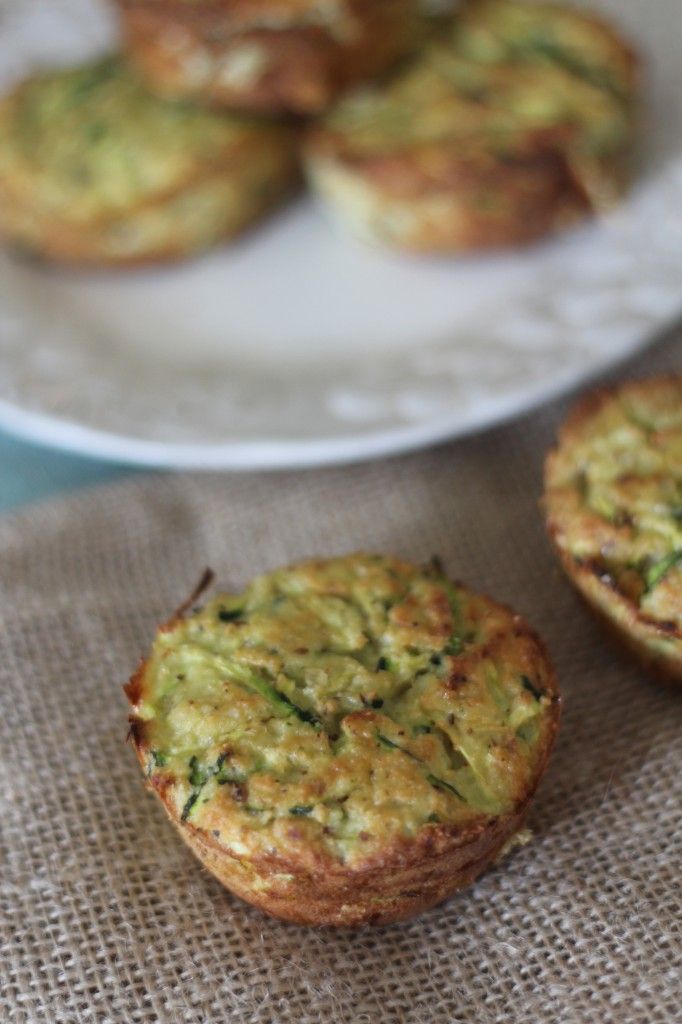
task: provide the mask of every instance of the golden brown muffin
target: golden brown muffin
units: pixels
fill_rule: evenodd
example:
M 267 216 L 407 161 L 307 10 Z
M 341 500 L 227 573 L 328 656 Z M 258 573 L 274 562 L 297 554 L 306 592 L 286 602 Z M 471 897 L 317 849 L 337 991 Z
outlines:
M 309 135 L 306 162 L 310 179 L 341 221 L 359 236 L 371 241 L 408 250 L 450 252 L 527 243 L 610 206 L 623 193 L 633 138 L 636 67 L 632 52 L 610 28 L 588 15 L 559 6 L 511 0 L 474 0 L 451 22 L 449 30 L 388 84 L 355 92 L 343 98 Z
M 158 100 L 118 58 L 109 58 L 87 66 L 37 74 L 0 101 L 0 237 L 22 248 L 56 261 L 107 265 L 147 263 L 189 257 L 240 232 L 281 200 L 298 182 L 296 143 L 291 129 L 241 116 L 208 112 L 187 103 Z
M 550 536 L 570 579 L 611 630 L 655 674 L 678 683 L 682 682 L 682 375 L 621 384 L 615 388 L 593 392 L 580 401 L 560 431 L 558 445 L 546 458 L 544 499 Z
M 255 112 L 308 114 L 321 112 L 348 85 L 379 75 L 414 46 L 415 35 L 422 27 L 417 0 L 167 0 L 118 0 L 125 36 L 132 55 L 154 89 L 164 96 L 195 97 L 205 102 Z
M 159 631 L 151 653 L 125 689 L 132 706 L 131 733 L 142 769 L 183 838 L 220 881 L 245 900 L 280 918 L 307 924 L 353 925 L 386 923 L 414 916 L 478 877 L 518 832 L 545 767 L 558 725 L 559 701 L 554 674 L 542 644 L 519 615 L 446 579 L 437 564 L 424 570 L 390 557 L 358 554 L 297 564 L 259 577 L 241 595 L 219 595 L 189 617 L 181 612 Z

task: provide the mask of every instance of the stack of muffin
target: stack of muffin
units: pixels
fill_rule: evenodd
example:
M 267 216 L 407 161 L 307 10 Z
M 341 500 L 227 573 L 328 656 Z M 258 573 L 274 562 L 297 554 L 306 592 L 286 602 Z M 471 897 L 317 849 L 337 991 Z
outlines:
M 372 241 L 402 249 L 449 252 L 524 243 L 611 205 L 624 189 L 632 144 L 637 73 L 634 54 L 610 27 L 583 12 L 526 0 L 470 0 L 451 12 L 425 0 L 118 0 L 126 51 L 80 68 L 44 72 L 22 83 L 0 102 L 0 234 L 15 246 L 50 259 L 80 264 L 125 265 L 186 258 L 236 235 L 295 192 L 302 173 L 353 232 Z

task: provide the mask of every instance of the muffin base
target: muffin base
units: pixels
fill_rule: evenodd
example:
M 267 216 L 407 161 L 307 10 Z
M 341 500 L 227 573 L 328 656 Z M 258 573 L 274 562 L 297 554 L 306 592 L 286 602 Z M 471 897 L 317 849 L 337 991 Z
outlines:
M 271 915 L 291 923 L 315 926 L 347 927 L 380 926 L 410 919 L 432 908 L 471 883 L 492 864 L 523 825 L 531 797 L 519 812 L 496 818 L 480 830 L 450 838 L 445 832 L 433 836 L 433 850 L 425 850 L 402 863 L 396 856 L 396 864 L 388 872 L 382 863 L 373 870 L 331 872 L 327 869 L 316 876 L 298 873 L 292 864 L 249 866 L 232 857 L 203 833 L 172 820 L 183 839 L 208 870 L 227 888 L 246 902 Z
M 313 141 L 307 152 L 306 171 L 312 184 L 342 224 L 358 237 L 374 244 L 421 252 L 451 252 L 497 248 L 526 244 L 578 222 L 593 213 L 593 204 L 559 152 L 537 148 L 505 164 L 487 161 L 473 163 L 434 146 L 419 153 L 407 152 L 374 159 L 355 160 L 329 152 L 324 140 Z M 424 160 L 438 166 L 437 174 L 431 178 L 419 169 Z

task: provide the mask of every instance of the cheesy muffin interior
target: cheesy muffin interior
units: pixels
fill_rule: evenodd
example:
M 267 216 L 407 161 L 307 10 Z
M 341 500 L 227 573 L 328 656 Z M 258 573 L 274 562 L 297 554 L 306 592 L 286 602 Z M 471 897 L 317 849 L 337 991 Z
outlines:
M 293 139 L 288 129 L 242 117 L 217 114 L 186 103 L 163 101 L 153 96 L 121 59 L 113 57 L 83 67 L 42 73 L 26 81 L 0 102 L 0 228 L 7 236 L 34 248 L 69 247 L 109 257 L 143 256 L 166 251 L 200 248 L 239 228 L 279 196 L 297 177 Z
M 547 66 L 561 66 L 576 77 L 628 100 L 636 87 L 636 63 L 632 52 L 607 24 L 587 12 L 550 3 L 534 3 L 505 0 L 475 0 L 463 9 L 455 28 L 455 42 L 460 55 L 488 64 L 497 64 L 515 60 Z
M 682 679 L 682 376 L 626 384 L 591 396 L 579 405 L 562 430 L 556 450 L 549 455 L 546 470 L 546 503 L 550 531 L 572 577 L 607 616 L 652 654 L 668 656 L 670 669 Z
M 541 233 L 555 217 L 558 223 L 610 205 L 622 191 L 633 132 L 635 65 L 631 51 L 604 25 L 567 8 L 509 0 L 481 0 L 464 7 L 443 36 L 386 86 L 357 91 L 342 100 L 311 135 L 308 150 L 310 175 L 328 198 L 339 203 L 352 219 L 354 203 L 368 207 L 362 216 L 373 217 L 391 240 L 390 216 L 382 217 L 381 204 L 394 202 L 394 236 L 409 235 L 410 201 L 415 220 L 419 217 L 418 203 L 424 204 L 423 215 L 437 217 L 437 209 L 427 213 L 426 201 L 460 197 L 459 221 L 471 220 L 472 244 L 486 243 L 486 221 L 492 228 L 492 243 L 525 233 Z M 453 224 L 452 233 L 465 235 L 460 224 Z
M 356 555 L 295 565 L 257 578 L 242 594 L 218 596 L 193 615 L 175 620 L 159 633 L 152 654 L 129 685 L 134 741 L 147 775 L 175 819 L 203 833 L 236 858 L 278 857 L 318 871 L 326 864 L 358 869 L 388 861 L 395 850 L 427 832 L 454 835 L 520 808 L 530 797 L 542 772 L 556 728 L 557 698 L 552 670 L 535 635 L 512 612 L 447 580 L 437 566 L 423 570 L 389 557 Z

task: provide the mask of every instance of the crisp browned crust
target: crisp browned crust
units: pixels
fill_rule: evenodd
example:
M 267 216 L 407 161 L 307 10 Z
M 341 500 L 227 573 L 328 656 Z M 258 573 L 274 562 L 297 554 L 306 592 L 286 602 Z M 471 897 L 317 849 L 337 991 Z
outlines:
M 602 629 L 617 650 L 634 658 L 648 675 L 660 682 L 677 687 L 682 685 L 682 666 L 679 656 L 656 654 L 650 648 L 651 643 L 662 636 L 670 637 L 673 631 L 664 628 L 640 613 L 634 605 L 615 592 L 611 583 L 604 578 L 603 568 L 594 563 L 580 563 L 565 552 L 557 538 L 559 533 L 555 524 L 548 520 L 548 531 L 554 549 L 566 574 L 597 619 Z M 614 608 L 619 608 L 619 615 L 614 616 Z
M 528 243 L 573 224 L 593 212 L 593 204 L 566 159 L 565 153 L 550 132 L 527 137 L 524 146 L 502 161 L 482 152 L 469 155 L 455 144 L 427 144 L 393 153 L 362 158 L 348 152 L 343 139 L 321 129 L 312 133 L 308 143 L 308 166 L 313 180 L 325 192 L 326 168 L 344 175 L 349 182 L 361 187 L 379 212 L 376 228 L 368 224 L 368 233 L 380 241 L 396 241 L 404 248 L 423 252 L 486 249 Z M 612 167 L 614 180 L 623 174 L 624 165 L 619 162 Z M 391 237 L 391 221 L 397 225 Z
M 511 48 L 509 59 L 487 63 L 460 49 L 462 33 L 494 23 L 495 5 L 473 2 L 465 6 L 451 28 L 402 73 L 367 96 L 358 93 L 340 101 L 327 117 L 310 129 L 305 147 L 306 167 L 312 183 L 348 227 L 365 240 L 414 251 L 452 252 L 527 244 L 615 205 L 629 181 L 639 67 L 634 53 L 615 31 L 596 18 L 576 16 L 584 32 L 599 37 L 605 74 L 612 74 L 619 88 L 602 87 L 558 59 L 544 63 Z M 554 96 L 560 99 L 554 117 L 523 119 L 523 110 Z M 518 119 L 513 129 L 495 120 L 506 101 Z M 569 9 L 542 3 L 532 8 L 548 19 Z M 527 11 L 529 6 L 518 2 L 510 10 Z M 570 101 L 562 112 L 561 102 L 567 97 Z
M 341 133 L 321 126 L 309 131 L 306 146 L 306 164 L 311 181 L 352 222 L 357 211 L 356 230 L 370 240 L 390 243 L 415 252 L 464 251 L 526 244 L 564 229 L 599 211 L 594 199 L 567 157 L 566 132 L 559 130 L 530 131 L 505 158 L 453 142 L 426 143 L 385 154 L 358 155 Z M 629 146 L 599 162 L 599 174 L 610 201 L 624 191 L 631 171 Z M 349 198 L 342 206 L 345 190 Z
M 531 0 L 534 7 L 551 15 L 553 11 L 559 8 L 578 14 L 583 25 L 590 28 L 591 32 L 600 39 L 601 45 L 607 50 L 613 70 L 617 72 L 617 79 L 621 88 L 629 94 L 634 94 L 640 85 L 641 71 L 640 55 L 634 45 L 634 41 L 622 34 L 620 28 L 616 29 L 611 18 L 572 3 L 559 5 L 555 0 Z M 485 8 L 488 4 L 488 0 L 468 0 L 461 13 L 462 22 L 466 23 L 476 20 L 479 8 Z
M 495 816 L 480 816 L 466 827 L 435 823 L 420 829 L 415 835 L 385 842 L 380 852 L 353 869 L 319 852 L 302 861 L 299 856 L 273 855 L 241 857 L 217 841 L 210 832 L 180 819 L 163 777 L 152 774 L 147 783 L 162 802 L 168 816 L 188 846 L 215 877 L 241 899 L 278 918 L 300 924 L 320 926 L 342 926 L 383 925 L 411 918 L 434 906 L 474 881 L 500 854 L 523 825 L 529 806 L 546 768 L 558 728 L 561 703 L 556 677 L 543 642 L 522 618 L 498 602 L 490 601 L 492 607 L 513 616 L 515 634 L 526 637 L 535 647 L 537 660 L 544 666 L 550 699 L 548 726 L 531 783 L 511 811 Z M 144 773 L 149 763 L 150 749 L 143 722 L 131 714 L 129 736 Z M 141 696 L 147 663 L 143 660 L 123 690 L 133 707 Z M 185 616 L 187 601 L 161 628 L 170 629 Z
M 334 34 L 327 25 L 304 22 L 307 9 L 315 6 L 309 2 L 225 0 L 194 5 L 179 2 L 159 3 L 154 0 L 118 0 L 123 27 L 130 53 L 154 89 L 165 96 L 193 96 L 216 105 L 257 112 L 310 114 L 319 113 L 347 86 L 382 73 L 413 46 L 414 6 L 413 0 L 346 0 L 350 31 Z M 295 14 L 303 19 L 300 23 L 287 25 L 285 16 Z M 281 26 L 269 27 L 268 16 L 285 19 Z
M 544 469 L 545 488 L 542 501 L 549 537 L 566 574 L 598 619 L 603 629 L 619 648 L 634 657 L 649 675 L 660 681 L 678 686 L 682 684 L 682 631 L 674 622 L 660 621 L 644 613 L 636 602 L 620 590 L 600 558 L 576 558 L 568 548 L 566 534 L 567 521 L 562 495 L 555 492 L 553 483 L 560 453 L 590 431 L 594 418 L 625 390 L 632 396 L 654 399 L 661 388 L 666 389 L 672 383 L 678 387 L 682 381 L 681 375 L 672 374 L 640 381 L 595 389 L 585 394 L 576 402 L 559 431 L 557 443 L 547 454 Z M 660 641 L 673 641 L 675 645 L 666 651 L 660 650 Z
M 511 837 L 523 826 L 531 794 L 516 813 L 499 817 L 455 837 L 434 829 L 411 849 L 387 848 L 384 862 L 364 872 L 332 871 L 321 867 L 319 873 L 302 873 L 296 863 L 283 860 L 246 865 L 229 856 L 202 831 L 180 824 L 173 814 L 168 814 L 184 840 L 207 868 L 220 882 L 245 901 L 274 916 L 297 924 L 352 927 L 390 924 L 417 916 L 473 882 L 492 863 Z M 293 880 L 278 886 L 274 880 L 282 872 L 293 876 Z M 258 884 L 267 883 L 267 891 L 259 891 Z
M 591 422 L 598 413 L 620 395 L 625 392 L 634 398 L 655 400 L 658 393 L 671 387 L 679 387 L 682 380 L 682 374 L 672 372 L 644 379 L 628 381 L 608 386 L 602 386 L 591 389 L 578 397 L 558 431 L 557 446 L 547 455 L 550 460 L 554 451 L 563 445 L 570 444 L 574 438 L 591 429 Z

